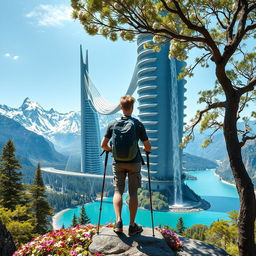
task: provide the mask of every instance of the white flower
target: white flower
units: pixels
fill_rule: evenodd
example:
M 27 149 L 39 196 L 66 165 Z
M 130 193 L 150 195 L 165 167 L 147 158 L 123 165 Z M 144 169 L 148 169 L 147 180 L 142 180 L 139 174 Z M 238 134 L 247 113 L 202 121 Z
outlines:
M 119 7 L 121 6 L 117 3 L 114 3 L 114 7 L 117 9 L 121 8 Z
M 154 43 L 160 43 L 161 39 L 161 37 L 157 35 L 155 35 L 152 40 L 153 40 Z
M 77 252 L 82 252 L 83 250 L 83 248 L 82 247 L 78 247 L 74 250 Z
M 154 22 L 152 27 L 154 28 L 152 29 L 160 29 L 161 25 L 159 23 L 155 22 Z

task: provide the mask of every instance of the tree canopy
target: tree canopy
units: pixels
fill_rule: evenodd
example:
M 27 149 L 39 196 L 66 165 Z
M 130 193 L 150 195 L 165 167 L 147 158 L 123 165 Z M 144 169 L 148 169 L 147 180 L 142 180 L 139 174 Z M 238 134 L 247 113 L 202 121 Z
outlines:
M 204 85 L 197 85 L 200 90 L 199 102 L 204 105 L 203 109 L 198 111 L 186 128 L 187 133 L 181 145 L 185 146 L 194 136 L 194 127 L 200 123 L 200 132 L 210 129 L 209 137 L 204 141 L 203 146 L 207 146 L 211 142 L 214 135 L 218 130 L 223 129 L 230 164 L 240 199 L 240 210 L 238 220 L 238 243 L 240 255 L 255 255 L 256 251 L 254 236 L 254 225 L 256 214 L 256 203 L 253 185 L 242 159 L 241 149 L 247 141 L 255 139 L 256 135 L 252 131 L 248 120 L 256 117 L 256 111 L 244 112 L 250 105 L 255 103 L 256 97 L 256 50 L 254 46 L 256 37 L 256 0 L 139 0 L 108 0 L 104 1 L 96 0 L 72 0 L 73 18 L 79 19 L 85 30 L 92 35 L 100 34 L 114 41 L 120 38 L 132 42 L 137 34 L 152 34 L 152 40 L 145 41 L 144 46 L 158 52 L 165 43 L 171 41 L 169 53 L 169 57 L 184 61 L 189 58 L 190 51 L 194 48 L 198 49 L 200 53 L 191 66 L 185 68 L 179 77 L 191 76 L 195 68 L 199 65 L 206 68 L 213 64 L 216 79 L 216 83 L 211 90 L 204 90 Z M 238 120 L 244 120 L 244 127 L 237 129 Z
M 241 96 L 238 119 L 242 118 L 246 123 L 244 129 L 238 131 L 242 136 L 240 143 L 242 147 L 248 139 L 254 139 L 255 135 L 250 134 L 251 130 L 247 121 L 251 117 L 256 117 L 256 112 L 252 111 L 249 117 L 240 115 L 250 101 L 255 101 L 256 95 L 254 88 L 256 81 L 256 53 L 252 43 L 256 37 L 255 33 L 256 29 L 256 5 L 255 1 L 213 0 L 183 0 L 179 1 L 171 0 L 161 0 L 157 1 L 147 0 L 108 0 L 104 1 L 96 0 L 84 1 L 72 0 L 73 17 L 79 19 L 85 30 L 91 35 L 99 34 L 114 41 L 119 38 L 132 42 L 137 34 L 153 33 L 153 42 L 146 42 L 144 48 L 152 48 L 156 51 L 160 51 L 162 45 L 171 40 L 169 55 L 183 61 L 189 57 L 190 49 L 197 48 L 201 50 L 201 54 L 190 67 L 185 68 L 180 77 L 192 76 L 195 68 L 199 63 L 202 67 L 209 67 L 211 62 L 221 63 L 222 67 L 226 67 L 225 75 L 217 73 L 217 84 L 213 90 L 200 92 L 199 103 L 206 103 L 206 109 L 198 112 L 191 125 L 186 128 L 190 131 L 184 139 L 185 145 L 193 136 L 193 127 L 201 121 L 201 132 L 209 128 L 213 129 L 212 133 L 203 145 L 207 146 L 211 141 L 214 133 L 223 127 L 223 122 L 217 118 L 223 116 L 223 110 L 226 102 L 221 100 L 223 92 L 233 88 Z M 222 89 L 219 83 L 225 81 L 226 85 Z M 230 82 L 226 83 L 227 78 Z M 247 43 L 251 44 L 249 48 Z

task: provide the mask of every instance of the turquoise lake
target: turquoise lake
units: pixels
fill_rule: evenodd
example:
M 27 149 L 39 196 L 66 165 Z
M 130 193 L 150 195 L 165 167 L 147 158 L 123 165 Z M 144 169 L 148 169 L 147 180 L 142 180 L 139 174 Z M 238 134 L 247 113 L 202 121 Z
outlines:
M 211 208 L 205 211 L 186 213 L 182 213 L 162 212 L 154 211 L 154 222 L 155 226 L 160 224 L 164 225 L 166 224 L 175 228 L 178 218 L 182 216 L 185 226 L 188 227 L 197 224 L 202 224 L 209 225 L 214 221 L 221 219 L 229 220 L 227 212 L 239 209 L 239 201 L 237 192 L 235 187 L 220 182 L 218 177 L 215 176 L 213 170 L 207 170 L 205 171 L 199 171 L 189 172 L 189 174 L 197 177 L 197 180 L 188 180 L 184 182 L 204 199 L 211 203 Z M 112 198 L 104 198 L 102 209 L 101 224 L 104 224 L 115 221 L 115 216 L 112 203 Z M 79 217 L 80 207 L 76 207 L 65 212 L 58 218 L 57 223 L 58 227 L 61 227 L 63 223 L 65 227 L 69 227 L 74 213 Z M 86 211 L 90 219 L 92 224 L 97 224 L 98 220 L 99 209 L 100 201 L 86 204 Z M 136 218 L 136 222 L 142 225 L 151 227 L 151 218 L 150 211 L 139 209 Z M 124 225 L 129 225 L 129 211 L 128 207 L 124 202 L 122 214 Z

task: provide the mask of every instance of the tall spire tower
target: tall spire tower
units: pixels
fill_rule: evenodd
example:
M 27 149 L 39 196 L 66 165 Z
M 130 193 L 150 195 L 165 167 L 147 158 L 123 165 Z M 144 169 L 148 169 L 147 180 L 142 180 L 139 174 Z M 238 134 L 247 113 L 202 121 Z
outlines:
M 81 172 L 93 174 L 102 174 L 102 164 L 100 156 L 100 132 L 98 115 L 91 102 L 88 96 L 88 85 L 89 81 L 88 70 L 88 51 L 86 51 L 85 63 L 83 57 L 82 46 L 80 46 L 80 51 L 81 85 Z

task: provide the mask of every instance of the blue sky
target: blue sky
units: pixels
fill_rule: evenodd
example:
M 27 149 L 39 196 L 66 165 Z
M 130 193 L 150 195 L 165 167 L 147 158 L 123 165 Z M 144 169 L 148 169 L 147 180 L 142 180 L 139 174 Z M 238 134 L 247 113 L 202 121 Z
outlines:
M 11 0 L 0 2 L 2 13 L 0 17 L 0 28 L 2 35 L 0 42 L 0 104 L 16 107 L 20 106 L 25 98 L 28 97 L 42 105 L 46 109 L 53 108 L 60 112 L 77 111 L 80 107 L 79 45 L 83 44 L 83 49 L 89 49 L 89 70 L 91 79 L 105 97 L 113 103 L 118 102 L 119 97 L 125 93 L 131 79 L 136 59 L 136 43 L 130 43 L 121 41 L 115 42 L 110 41 L 100 36 L 90 36 L 86 34 L 79 22 L 72 20 L 70 14 L 71 9 L 67 0 Z M 191 117 L 199 107 L 196 105 L 198 88 L 211 88 L 214 83 L 214 71 L 198 69 L 193 78 L 189 80 L 186 86 L 187 107 L 186 114 Z

